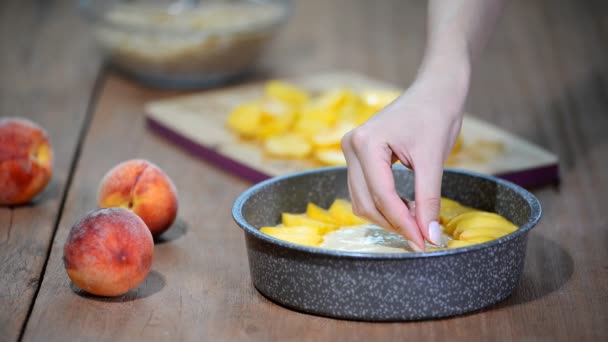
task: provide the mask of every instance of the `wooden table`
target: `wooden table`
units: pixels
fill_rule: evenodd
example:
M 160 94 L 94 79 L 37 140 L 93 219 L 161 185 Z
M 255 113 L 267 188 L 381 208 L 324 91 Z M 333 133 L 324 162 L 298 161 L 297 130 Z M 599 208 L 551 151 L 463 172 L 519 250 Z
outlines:
M 530 235 L 524 275 L 514 294 L 505 301 L 483 311 L 449 319 L 403 323 L 373 323 L 342 321 L 293 312 L 268 301 L 253 288 L 249 276 L 243 236 L 229 215 L 234 198 L 251 185 L 193 157 L 151 133 L 144 125 L 143 102 L 173 94 L 140 86 L 105 69 L 73 1 L 0 1 L 0 116 L 27 116 L 48 129 L 57 156 L 51 185 L 35 203 L 13 208 L 0 208 L 0 341 L 31 340 L 57 341 L 78 340 L 392 340 L 606 340 L 608 336 L 608 217 L 605 197 L 608 190 L 608 7 L 603 1 L 511 1 L 484 56 L 476 68 L 467 110 L 560 155 L 561 186 L 533 189 L 545 208 L 542 222 Z M 148 158 L 162 167 L 174 180 L 179 190 L 179 220 L 156 246 L 152 271 L 143 285 L 122 298 L 106 299 L 87 296 L 72 286 L 62 266 L 62 247 L 71 225 L 95 206 L 97 185 L 103 174 L 117 162 L 136 157 Z M 297 1 L 295 15 L 258 64 L 254 78 L 289 76 L 333 68 L 350 69 L 403 86 L 412 81 L 424 47 L 425 2 L 421 1 Z

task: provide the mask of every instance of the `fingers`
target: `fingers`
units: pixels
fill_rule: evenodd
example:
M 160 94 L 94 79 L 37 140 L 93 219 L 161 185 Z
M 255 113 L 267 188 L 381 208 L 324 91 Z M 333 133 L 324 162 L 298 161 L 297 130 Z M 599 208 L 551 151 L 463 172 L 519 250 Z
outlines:
M 424 251 L 424 241 L 415 219 L 411 216 L 408 209 L 396 192 L 391 163 L 392 152 L 388 146 L 375 145 L 358 129 L 346 135 L 343 141 L 343 148 L 345 152 L 349 169 L 356 164 L 359 170 L 354 170 L 350 175 L 357 178 L 349 180 L 352 190 L 357 194 L 357 198 L 352 201 L 357 201 L 357 205 L 364 203 L 362 208 L 358 208 L 363 216 L 372 219 L 381 215 L 389 225 L 381 226 L 400 232 L 414 244 L 413 248 Z
M 441 232 L 438 220 L 440 207 L 441 189 L 441 185 L 443 169 L 443 163 L 440 157 L 437 161 L 427 156 L 418 161 L 415 168 L 415 191 L 416 213 L 415 218 L 425 239 L 430 242 L 437 245 L 441 245 Z
M 359 162 L 350 145 L 344 147 L 344 139 L 342 148 L 347 162 L 347 171 L 348 187 L 352 202 L 353 210 L 356 215 L 363 217 L 382 227 L 391 227 L 390 223 L 375 209 L 372 199 L 369 195 L 369 191 Z
M 372 199 L 369 195 L 366 182 L 357 160 L 355 159 L 349 166 L 348 176 L 349 190 L 351 194 L 354 213 L 359 216 L 364 217 L 374 223 L 382 227 L 386 227 L 391 228 L 392 226 L 382 214 L 376 209 Z

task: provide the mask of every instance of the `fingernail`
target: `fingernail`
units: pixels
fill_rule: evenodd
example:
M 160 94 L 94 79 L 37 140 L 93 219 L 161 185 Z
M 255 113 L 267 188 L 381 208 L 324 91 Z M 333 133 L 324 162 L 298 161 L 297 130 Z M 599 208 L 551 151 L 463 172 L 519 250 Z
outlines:
M 433 221 L 429 224 L 428 233 L 430 241 L 430 242 L 436 245 L 440 245 L 441 243 L 441 230 L 438 222 L 437 221 Z

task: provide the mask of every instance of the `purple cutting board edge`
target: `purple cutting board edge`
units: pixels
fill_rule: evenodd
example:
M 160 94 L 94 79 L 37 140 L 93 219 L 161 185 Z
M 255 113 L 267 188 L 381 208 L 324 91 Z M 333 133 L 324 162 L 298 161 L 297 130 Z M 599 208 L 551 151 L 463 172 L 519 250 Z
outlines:
M 187 138 L 150 117 L 146 117 L 147 126 L 154 132 L 184 149 L 193 155 L 210 162 L 221 168 L 249 181 L 256 183 L 272 177 L 253 168 L 246 166 L 241 163 L 223 155 L 217 152 L 213 149 L 199 144 Z M 495 174 L 494 176 L 507 180 L 526 188 L 550 184 L 558 184 L 559 180 L 559 166 L 556 164 L 540 166 L 534 168 Z

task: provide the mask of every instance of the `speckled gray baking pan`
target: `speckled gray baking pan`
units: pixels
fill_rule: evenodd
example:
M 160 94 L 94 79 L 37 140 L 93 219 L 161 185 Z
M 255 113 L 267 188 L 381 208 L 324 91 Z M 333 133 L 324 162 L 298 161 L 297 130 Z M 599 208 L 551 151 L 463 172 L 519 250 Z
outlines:
M 500 179 L 464 171 L 446 170 L 443 177 L 442 195 L 473 207 L 496 212 L 506 217 L 520 227 L 516 232 L 483 244 L 458 249 L 424 253 L 378 254 L 335 251 L 301 246 L 278 240 L 259 232 L 258 227 L 278 224 L 281 212 L 304 212 L 308 202 L 314 202 L 327 208 L 335 198 L 347 198 L 346 168 L 339 167 L 307 171 L 271 179 L 253 186 L 239 197 L 233 207 L 233 217 L 245 233 L 251 277 L 255 287 L 268 298 L 289 308 L 314 314 L 345 319 L 376 321 L 396 321 L 446 317 L 484 308 L 509 296 L 517 284 L 523 270 L 528 233 L 541 218 L 541 206 L 537 199 L 525 189 Z M 413 174 L 405 168 L 396 168 L 394 172 L 400 196 L 413 199 Z

